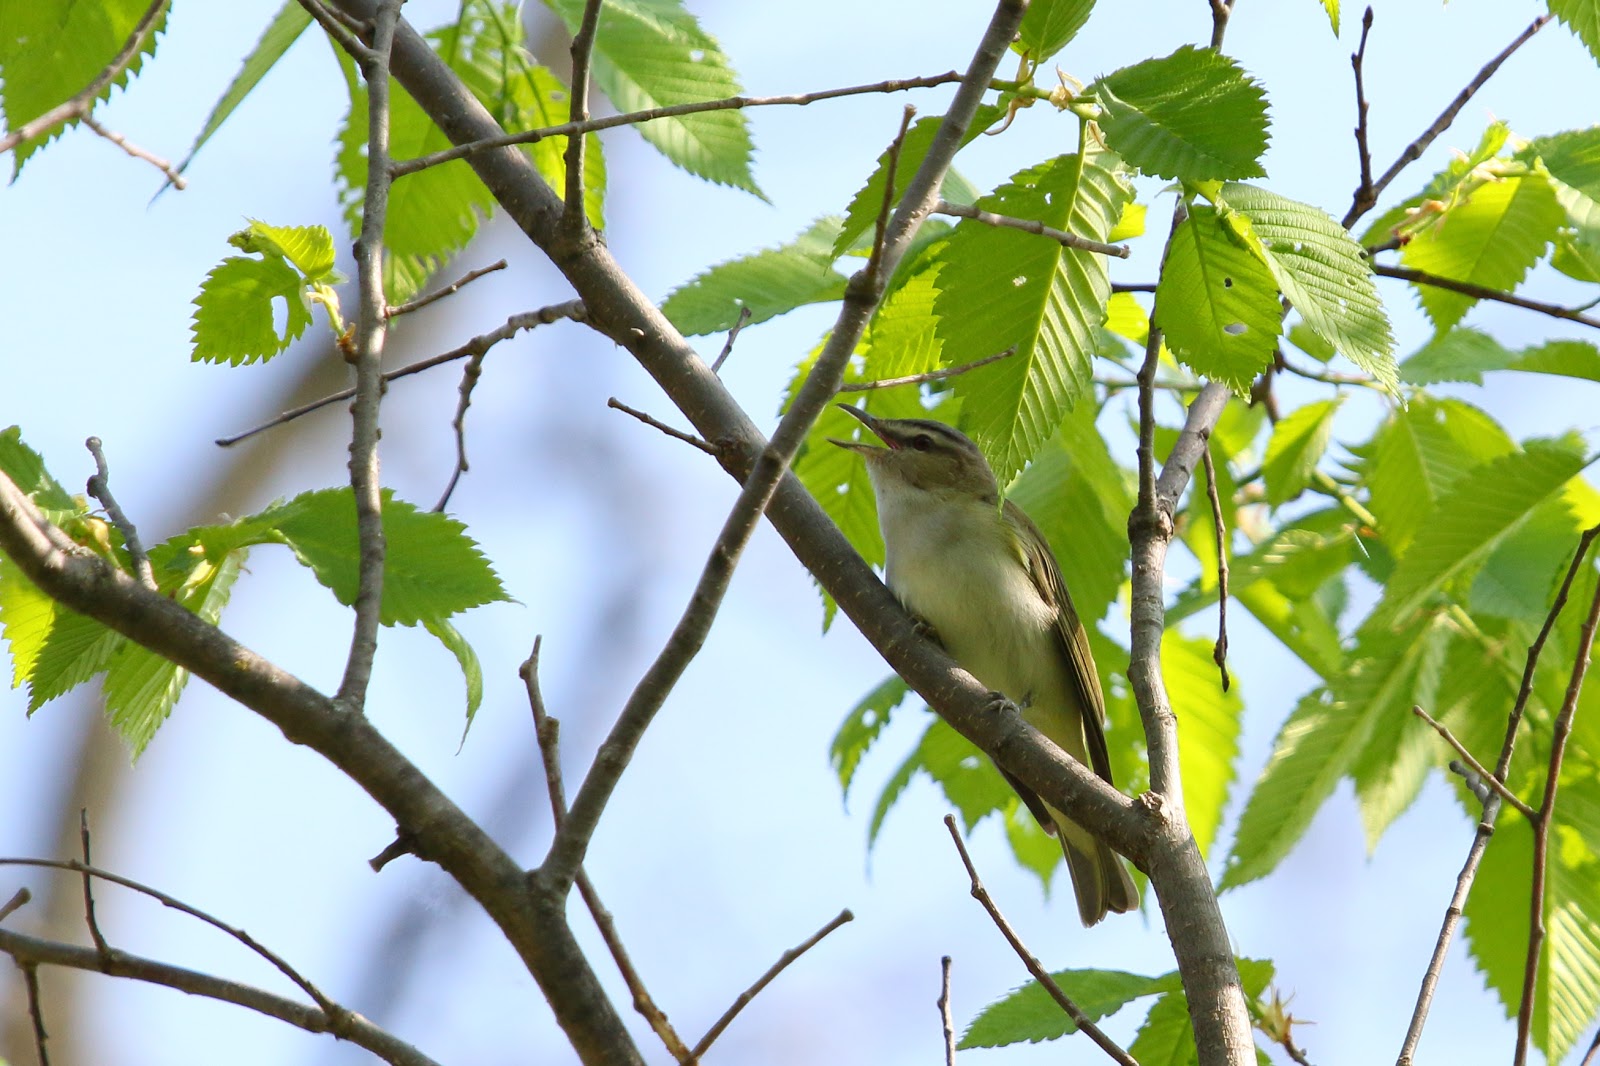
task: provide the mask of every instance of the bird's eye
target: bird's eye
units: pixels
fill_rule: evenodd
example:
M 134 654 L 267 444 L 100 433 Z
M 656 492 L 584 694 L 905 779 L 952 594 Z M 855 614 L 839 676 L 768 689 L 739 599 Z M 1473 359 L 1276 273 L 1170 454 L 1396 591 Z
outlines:
M 926 452 L 932 447 L 931 437 L 927 433 L 922 433 L 915 436 L 911 441 L 912 447 L 916 450 Z

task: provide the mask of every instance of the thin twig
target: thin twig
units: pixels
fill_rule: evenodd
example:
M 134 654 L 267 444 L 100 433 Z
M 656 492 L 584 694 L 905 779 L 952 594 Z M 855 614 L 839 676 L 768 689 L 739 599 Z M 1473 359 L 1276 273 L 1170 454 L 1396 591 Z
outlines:
M 93 949 L 57 942 L 0 929 L 0 951 L 16 959 L 26 975 L 40 964 L 90 971 L 172 988 L 189 994 L 238 1005 L 284 1022 L 309 1033 L 328 1033 L 364 1048 L 394 1066 L 438 1066 L 432 1059 L 356 1013 L 340 1008 L 337 1015 L 252 986 L 113 949 L 106 959 Z M 42 1019 L 35 1018 L 36 1041 L 42 1029 Z
M 854 914 L 846 908 L 810 937 L 795 947 L 784 952 L 777 961 L 737 998 L 694 1047 L 691 1054 L 694 1059 L 702 1057 L 712 1044 L 749 1002 L 779 975 L 786 968 L 836 929 L 854 919 Z
M 122 134 L 105 126 L 97 121 L 91 113 L 84 113 L 79 121 L 99 136 L 120 148 L 131 157 L 149 163 L 157 169 L 166 177 L 169 184 L 181 191 L 187 187 L 187 182 L 168 160 L 130 141 Z
M 864 392 L 910 384 L 918 384 L 955 377 L 978 368 L 1014 355 L 1018 350 L 1015 345 L 1005 350 L 964 364 L 901 377 L 862 382 L 846 382 L 841 384 L 838 391 L 842 393 Z
M 690 445 L 714 457 L 718 455 L 717 449 L 699 438 L 670 426 L 641 411 L 631 407 L 612 397 L 606 402 L 608 407 L 621 411 L 673 438 Z
M 1497 302 L 1537 312 L 1554 318 L 1576 322 L 1600 330 L 1600 320 L 1573 309 L 1554 304 L 1532 300 L 1499 290 L 1405 267 L 1372 263 L 1372 269 L 1375 274 L 1456 292 L 1479 299 Z
M 459 397 L 455 414 L 452 420 L 452 427 L 455 439 L 457 459 L 448 483 L 433 510 L 437 512 L 443 512 L 455 490 L 461 476 L 467 472 L 469 465 L 466 452 L 465 419 L 476 386 L 481 377 L 482 366 L 486 353 L 479 353 L 470 357 L 463 368 L 461 381 L 458 388 Z
M 1082 237 L 1048 226 L 1036 220 L 1022 219 L 998 214 L 967 205 L 956 204 L 941 200 L 934 207 L 935 213 L 968 219 L 994 227 L 1007 228 L 1045 237 L 1058 242 L 1065 247 L 1088 251 L 1125 259 L 1131 254 L 1129 246 L 1110 244 Z
M 1484 809 L 1465 859 L 1421 983 L 1417 999 L 1397 1061 L 1397 1066 L 1411 1066 L 1449 950 L 1501 807 L 1499 793 L 1492 793 L 1484 803 Z M 1515 747 L 1516 737 L 1532 691 L 1539 658 L 1560 614 L 1566 603 L 1572 586 L 1593 541 L 1600 531 L 1599 526 L 1584 533 L 1539 633 L 1529 648 L 1519 690 L 1510 713 L 1501 751 L 1492 778 L 1503 780 L 1507 775 Z
M 338 45 L 359 64 L 371 56 L 371 51 L 356 35 L 354 27 L 348 25 L 343 11 L 325 5 L 319 0 L 299 0 L 300 4 Z
M 1220 51 L 1231 14 L 1233 0 L 1210 0 L 1213 24 L 1209 47 L 1215 51 Z
M 1444 109 L 1429 127 L 1405 148 L 1382 176 L 1370 185 L 1370 202 L 1361 208 L 1362 200 L 1357 200 L 1347 214 L 1344 224 L 1347 228 L 1371 207 L 1403 169 L 1419 158 L 1423 153 L 1451 124 L 1469 101 L 1497 71 L 1502 64 L 1546 24 L 1554 16 L 1546 14 L 1533 20 L 1527 28 L 1503 50 L 1482 67 L 1479 71 Z
M 508 265 L 506 259 L 501 259 L 487 266 L 470 271 L 452 283 L 438 290 L 418 297 L 401 305 L 388 307 L 385 313 L 388 318 L 395 318 L 421 309 L 441 299 L 454 294 L 470 283 L 488 274 L 505 269 Z
M 1565 696 L 1552 728 L 1551 748 L 1543 796 L 1533 823 L 1534 837 L 1529 934 L 1521 1002 L 1518 1014 L 1518 1034 L 1514 1066 L 1525 1066 L 1531 1041 L 1532 1016 L 1537 992 L 1539 960 L 1545 938 L 1545 886 L 1548 874 L 1550 828 L 1553 823 L 1564 755 L 1600 621 L 1600 588 L 1597 588 L 1582 626 Z M 1589 536 L 1600 532 L 1598 525 L 1584 535 Z
M 1377 195 L 1373 187 L 1369 141 L 1368 104 L 1365 94 L 1364 77 L 1364 66 L 1367 43 L 1374 17 L 1373 7 L 1368 5 L 1362 19 L 1362 28 L 1357 51 L 1351 57 L 1355 86 L 1357 117 L 1357 125 L 1354 131 L 1357 146 L 1360 177 L 1358 187 L 1353 196 L 1353 202 L 1342 224 L 1347 229 L 1376 203 Z
M 383 273 L 383 240 L 391 181 L 389 176 L 390 60 L 402 0 L 379 0 L 370 51 L 358 58 L 367 87 L 367 179 L 364 191 L 361 230 L 355 246 L 359 294 L 359 309 L 353 348 L 355 395 L 351 409 L 350 476 L 357 521 L 358 549 L 358 582 L 353 604 L 355 616 L 345 670 L 335 700 L 350 711 L 362 711 L 374 663 L 381 610 L 386 550 L 378 456 L 380 402 L 384 386 L 381 361 L 387 332 L 387 304 Z
M 1001 912 L 984 886 L 964 843 L 953 816 L 947 814 L 943 819 L 970 879 L 970 893 L 978 900 L 1029 972 L 1078 1028 L 1114 1060 L 1124 1066 L 1138 1066 L 1137 1061 L 1107 1036 L 1060 987 L 1051 975 L 1025 945 Z
M 714 374 L 718 373 L 731 354 L 736 340 L 740 332 L 752 317 L 752 310 L 746 305 L 742 305 L 735 322 L 729 331 L 724 345 L 720 353 L 713 363 L 711 369 Z
M 559 720 L 548 715 L 538 677 L 539 656 L 542 646 L 542 634 L 535 637 L 530 656 L 520 666 L 518 672 L 524 682 L 534 723 L 536 740 L 540 751 L 554 823 L 559 825 L 565 816 L 567 807 L 559 759 Z
M 897 178 L 897 173 L 904 141 L 916 112 L 914 106 L 907 104 L 903 110 L 900 126 L 886 153 L 884 190 L 880 207 L 875 219 L 874 238 L 866 269 L 868 276 L 879 276 L 887 228 L 893 207 Z
M 1209 449 L 1209 432 L 1206 443 L 1201 453 L 1206 476 L 1206 486 L 1214 523 L 1215 543 L 1218 559 L 1218 602 L 1219 612 L 1218 635 L 1214 644 L 1213 659 L 1220 672 L 1222 690 L 1225 694 L 1230 689 L 1230 678 L 1226 663 L 1228 646 L 1226 611 L 1227 611 L 1229 570 L 1226 547 L 1227 540 L 1213 459 Z
M 18 960 L 18 964 L 23 973 L 34 1037 L 38 1066 L 49 1066 L 50 1061 L 47 1049 L 48 1033 L 44 1023 L 40 990 L 37 973 L 37 963 Z M 0 932 L 0 936 L 11 937 L 17 935 Z
M 1473 774 L 1488 788 L 1499 794 L 1500 798 L 1533 822 L 1538 817 L 1533 808 L 1518 797 L 1496 776 L 1479 762 L 1457 737 L 1441 722 L 1434 718 L 1420 706 L 1414 705 L 1411 712 L 1429 725 L 1460 757 Z
M 527 329 L 565 319 L 584 321 L 584 308 L 581 300 L 564 303 L 513 315 L 501 327 L 473 338 L 461 346 L 384 374 L 383 384 L 460 359 L 475 356 Z M 272 419 L 236 434 L 216 439 L 214 443 L 224 447 L 231 446 L 260 433 L 295 420 L 322 408 L 354 396 L 356 390 L 348 388 L 283 412 Z
M 92 436 L 84 442 L 96 465 L 96 473 L 89 478 L 86 487 L 87 494 L 100 502 L 112 524 L 122 536 L 136 577 L 147 589 L 156 590 L 157 586 L 150 563 L 135 526 L 118 504 L 109 487 L 109 472 L 100 438 Z
M 488 138 L 459 145 L 439 152 L 392 164 L 391 173 L 396 178 L 471 155 L 517 144 L 529 144 L 559 136 L 575 137 L 612 128 L 691 114 L 769 106 L 802 106 L 824 100 L 871 93 L 890 93 L 941 86 L 962 80 L 962 74 L 952 71 L 944 74 L 906 79 L 893 79 L 871 84 L 805 93 L 764 97 L 739 96 L 667 106 L 582 121 L 572 121 L 556 126 Z
M 941 958 L 941 991 L 937 1003 L 940 1015 L 946 1066 L 955 1066 L 955 1059 L 957 1048 L 951 1001 L 951 983 L 952 957 L 947 955 Z
M 89 115 L 99 94 L 103 91 L 132 64 L 143 47 L 144 43 L 167 8 L 168 0 L 153 0 L 134 27 L 124 44 L 108 64 L 78 93 L 32 120 L 22 123 L 0 138 L 0 153 L 9 151 L 23 143 L 45 134 L 65 123 Z
M 0 923 L 4 922 L 10 915 L 32 900 L 30 889 L 23 887 L 18 889 L 6 903 L 0 906 Z
M 1600 1053 L 1600 1031 L 1597 1031 L 1579 1066 L 1591 1066 L 1596 1060 L 1597 1053 Z
M 81 876 L 85 908 L 85 921 L 96 947 L 102 956 L 109 955 L 110 947 L 98 924 L 92 890 L 92 876 L 85 871 Z M 80 837 L 82 860 L 85 867 L 92 866 L 91 843 L 86 809 L 80 809 Z
M 571 43 L 572 85 L 569 119 L 581 124 L 589 119 L 590 70 L 602 0 L 586 0 L 579 28 Z M 585 146 L 585 136 L 580 134 L 568 138 L 565 155 L 565 208 L 562 220 L 563 227 L 570 236 L 581 234 L 587 223 L 584 207 L 584 186 L 583 177 Z

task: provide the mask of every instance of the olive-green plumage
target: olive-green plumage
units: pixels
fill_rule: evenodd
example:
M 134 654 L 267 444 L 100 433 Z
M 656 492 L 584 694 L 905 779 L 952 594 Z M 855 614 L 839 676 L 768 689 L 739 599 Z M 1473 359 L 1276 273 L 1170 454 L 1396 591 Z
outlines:
M 833 441 L 865 457 L 886 546 L 886 581 L 908 610 L 932 628 L 950 655 L 983 684 L 1017 703 L 1025 720 L 1107 782 L 1112 781 L 1103 728 L 1104 703 L 1092 654 L 1055 559 L 1037 526 L 1011 501 L 1000 502 L 998 481 L 974 442 L 948 425 L 927 419 L 881 419 L 842 404 L 883 443 Z M 1137 906 L 1137 895 L 1123 862 L 1107 845 L 1006 774 L 1040 824 L 1060 836 L 1084 925 L 1093 925 L 1111 911 L 1124 912 Z

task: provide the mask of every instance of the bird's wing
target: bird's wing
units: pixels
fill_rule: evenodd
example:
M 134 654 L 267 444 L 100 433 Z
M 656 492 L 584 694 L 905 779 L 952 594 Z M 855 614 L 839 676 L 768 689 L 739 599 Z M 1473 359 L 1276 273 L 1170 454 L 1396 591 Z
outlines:
M 1029 574 L 1037 591 L 1044 600 L 1057 608 L 1056 636 L 1070 666 L 1072 678 L 1080 704 L 1088 713 L 1083 715 L 1083 726 L 1092 767 L 1108 783 L 1113 782 L 1104 730 L 1105 712 L 1104 701 L 1096 667 L 1084 628 L 1077 615 L 1057 562 L 1036 526 L 1016 504 L 1008 499 L 1003 505 L 1008 516 L 1033 536 L 1020 539 Z

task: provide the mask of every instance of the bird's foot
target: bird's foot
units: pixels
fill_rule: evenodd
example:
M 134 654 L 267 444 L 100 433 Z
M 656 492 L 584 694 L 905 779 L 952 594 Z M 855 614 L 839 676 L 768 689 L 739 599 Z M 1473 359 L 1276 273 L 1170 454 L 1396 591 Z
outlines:
M 942 649 L 946 648 L 938 632 L 929 622 L 917 615 L 912 615 L 913 627 L 920 637 L 938 645 Z

